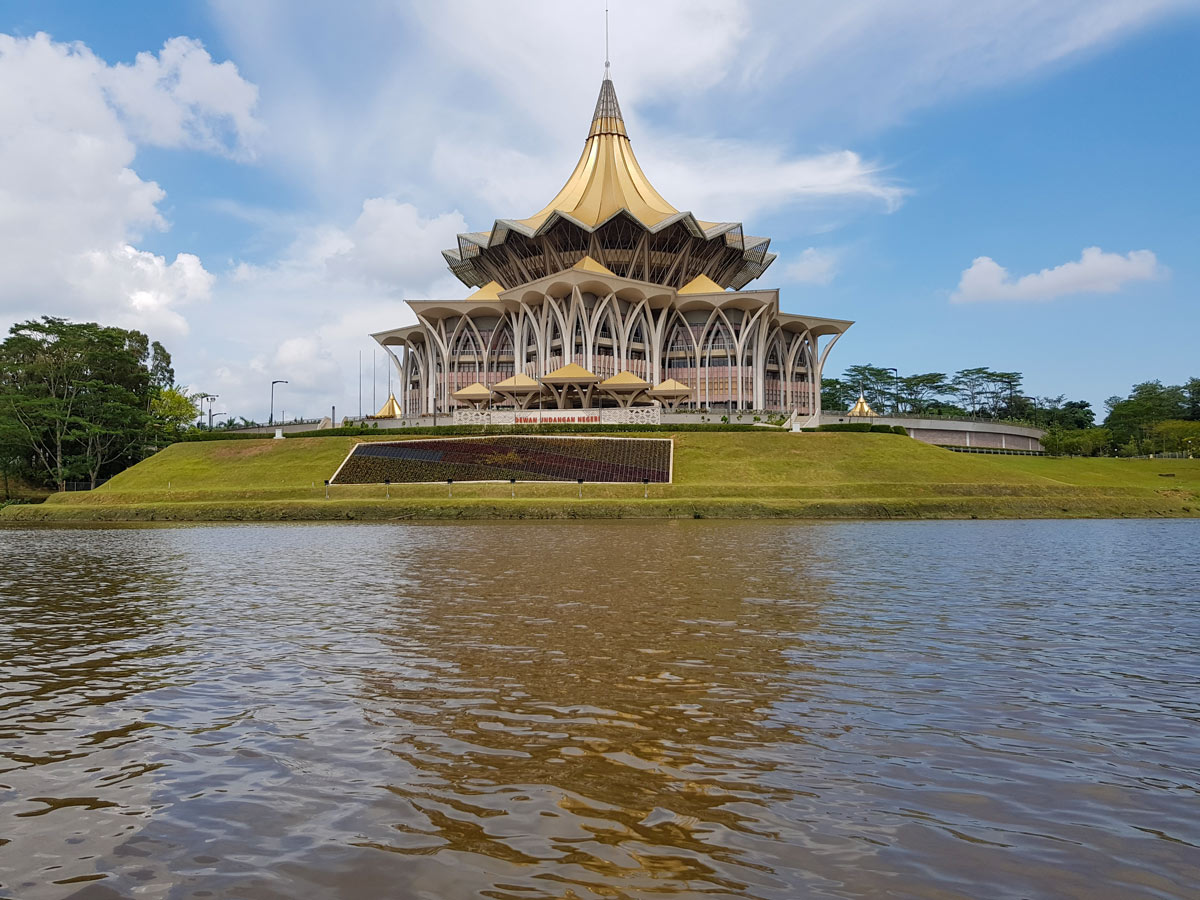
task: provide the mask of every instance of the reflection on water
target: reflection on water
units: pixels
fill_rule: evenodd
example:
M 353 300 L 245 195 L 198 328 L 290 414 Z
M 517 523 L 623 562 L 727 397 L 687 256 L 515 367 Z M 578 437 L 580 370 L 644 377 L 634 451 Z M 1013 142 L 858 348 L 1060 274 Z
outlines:
M 0 897 L 489 897 L 1188 897 L 1200 881 L 1200 591 L 1200 527 L 1190 522 L 861 523 L 577 522 L 410 526 L 249 526 L 140 530 L 0 531 Z

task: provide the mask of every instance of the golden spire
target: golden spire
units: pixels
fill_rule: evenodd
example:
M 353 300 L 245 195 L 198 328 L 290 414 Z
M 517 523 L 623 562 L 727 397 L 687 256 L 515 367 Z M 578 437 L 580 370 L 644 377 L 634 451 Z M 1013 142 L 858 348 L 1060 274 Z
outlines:
M 869 405 L 865 398 L 864 393 L 860 391 L 860 396 L 852 408 L 848 412 L 848 417 L 875 417 L 878 415 Z
M 549 204 L 533 216 L 516 221 L 532 230 L 537 229 L 556 211 L 589 228 L 594 228 L 621 210 L 626 210 L 646 227 L 652 228 L 670 217 L 679 215 L 679 211 L 664 199 L 652 186 L 638 164 L 628 137 L 613 84 L 609 77 L 606 63 L 606 75 L 602 83 L 585 147 L 575 169 L 563 187 Z

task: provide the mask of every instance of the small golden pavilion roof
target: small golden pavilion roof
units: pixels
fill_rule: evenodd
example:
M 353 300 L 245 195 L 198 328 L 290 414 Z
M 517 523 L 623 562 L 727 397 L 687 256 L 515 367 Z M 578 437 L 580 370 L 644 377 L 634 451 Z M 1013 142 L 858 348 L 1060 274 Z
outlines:
M 678 290 L 678 294 L 682 295 L 693 294 L 724 293 L 724 289 L 705 274 L 700 274 Z
M 624 370 L 600 382 L 599 387 L 606 390 L 629 391 L 650 388 L 649 382 L 626 370 Z
M 653 387 L 648 393 L 665 397 L 674 396 L 680 396 L 692 393 L 692 389 L 686 385 L 674 379 L 666 379 Z
M 575 384 L 596 382 L 600 380 L 598 376 L 575 363 L 569 363 L 541 377 L 541 382 L 545 384 Z
M 864 394 L 860 392 L 860 396 L 847 415 L 854 417 L 875 417 L 879 415 L 869 406 L 865 398 Z
M 471 294 L 467 299 L 470 300 L 499 300 L 499 292 L 504 289 L 497 281 L 492 280 Z
M 573 269 L 583 271 L 615 276 L 615 273 L 588 255 L 585 256 L 572 266 Z
M 485 400 L 491 397 L 492 391 L 479 382 L 475 382 L 459 390 L 452 393 L 453 398 L 460 400 Z
M 541 385 L 539 381 L 529 376 L 519 373 L 497 383 L 493 387 L 493 391 L 503 391 L 519 393 L 536 391 L 541 389 Z
M 376 413 L 375 418 L 400 418 L 402 414 L 400 406 L 393 394 L 388 399 L 378 412 Z

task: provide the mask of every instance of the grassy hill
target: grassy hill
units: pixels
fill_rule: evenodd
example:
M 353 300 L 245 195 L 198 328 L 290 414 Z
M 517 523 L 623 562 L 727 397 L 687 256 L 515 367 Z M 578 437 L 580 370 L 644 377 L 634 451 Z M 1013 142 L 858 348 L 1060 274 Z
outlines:
M 357 441 L 377 438 L 335 437 L 178 443 L 116 477 L 97 491 L 53 496 L 43 505 L 4 509 L 1 521 L 206 521 L 227 520 L 669 516 L 706 517 L 983 517 L 1200 516 L 1200 460 L 1063 459 L 953 453 L 900 436 L 879 434 L 751 432 L 732 433 L 664 432 L 634 436 L 675 438 L 674 482 L 650 487 L 645 500 L 642 485 L 585 485 L 580 500 L 576 484 L 518 483 L 514 500 L 508 484 L 456 484 L 450 499 L 445 485 L 391 485 L 389 500 L 382 485 L 333 486 L 326 501 L 324 484 Z

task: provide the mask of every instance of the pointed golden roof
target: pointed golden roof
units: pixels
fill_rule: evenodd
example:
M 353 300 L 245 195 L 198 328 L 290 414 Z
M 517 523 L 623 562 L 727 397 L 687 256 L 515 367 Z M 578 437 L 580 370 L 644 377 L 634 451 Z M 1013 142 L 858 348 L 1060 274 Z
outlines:
M 455 399 L 472 401 L 485 400 L 490 398 L 492 391 L 478 381 L 470 385 L 452 393 L 452 395 Z
M 575 363 L 571 363 L 541 377 L 541 382 L 545 384 L 574 384 L 600 381 L 598 376 Z
M 537 229 L 556 211 L 592 229 L 624 209 L 650 229 L 671 217 L 679 215 L 679 211 L 664 199 L 652 186 L 638 164 L 628 138 L 612 81 L 606 76 L 603 80 L 587 141 L 576 167 L 561 190 L 542 210 L 530 217 L 516 221 L 531 229 Z
M 626 370 L 624 370 L 601 382 L 599 387 L 604 389 L 626 391 L 650 388 L 650 383 Z
M 499 300 L 499 292 L 504 289 L 499 283 L 493 280 L 478 289 L 467 298 L 469 300 Z
M 559 228 L 580 229 L 598 236 L 603 249 L 626 249 L 626 237 L 605 233 L 605 225 L 623 216 L 653 235 L 671 227 L 681 232 L 668 255 L 703 256 L 712 264 L 711 275 L 721 286 L 739 289 L 762 274 L 777 256 L 769 251 L 770 238 L 746 235 L 740 222 L 705 222 L 667 202 L 648 181 L 633 152 L 611 79 L 606 71 L 583 152 L 565 185 L 543 209 L 528 218 L 497 218 L 490 230 L 458 234 L 457 246 L 442 252 L 452 272 L 467 285 L 476 286 L 494 279 L 507 288 L 556 273 L 561 247 L 554 240 L 554 253 L 542 244 Z M 523 258 L 522 270 L 517 276 L 509 268 L 508 256 L 500 249 L 514 233 L 534 242 L 534 252 Z M 627 255 L 606 259 L 618 277 L 633 278 L 640 261 Z M 671 287 L 678 287 L 686 277 L 687 267 L 670 267 Z M 644 278 L 651 274 L 649 260 L 641 259 L 639 274 Z M 720 253 L 711 243 L 721 241 Z
M 512 393 L 517 393 L 537 391 L 541 389 L 541 384 L 535 378 L 519 373 L 499 382 L 493 386 L 493 391 L 506 391 Z
M 865 399 L 864 394 L 860 392 L 860 396 L 854 405 L 848 413 L 849 417 L 875 417 L 879 415 L 869 405 Z
M 595 260 L 590 255 L 586 255 L 571 268 L 578 270 L 613 276 L 616 274 L 602 264 Z
M 718 284 L 706 275 L 700 274 L 678 290 L 678 295 L 696 294 L 723 293 L 724 289 Z
M 648 393 L 667 397 L 674 396 L 680 396 L 692 393 L 692 389 L 688 386 L 674 379 L 666 379 L 653 387 Z
M 388 399 L 373 418 L 399 418 L 402 414 L 401 408 L 393 394 Z

